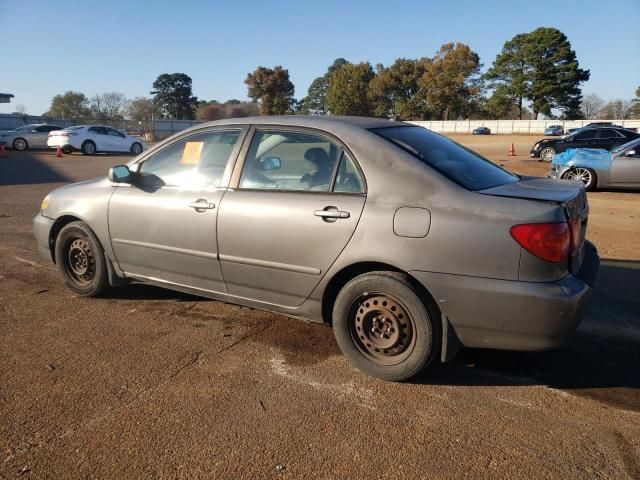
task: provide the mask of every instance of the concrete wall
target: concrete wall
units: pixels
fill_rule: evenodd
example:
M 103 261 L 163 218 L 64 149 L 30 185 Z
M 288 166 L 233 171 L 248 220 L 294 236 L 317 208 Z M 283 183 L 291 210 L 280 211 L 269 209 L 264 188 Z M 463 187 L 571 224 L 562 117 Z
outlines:
M 482 127 L 488 127 L 492 133 L 503 134 L 542 134 L 547 127 L 553 125 L 562 125 L 565 129 L 574 128 L 578 128 L 593 122 L 609 122 L 626 127 L 640 129 L 640 120 L 568 120 L 564 121 L 558 120 L 467 120 L 463 121 L 416 121 L 410 122 L 436 132 L 449 133 L 471 133 L 475 128 Z

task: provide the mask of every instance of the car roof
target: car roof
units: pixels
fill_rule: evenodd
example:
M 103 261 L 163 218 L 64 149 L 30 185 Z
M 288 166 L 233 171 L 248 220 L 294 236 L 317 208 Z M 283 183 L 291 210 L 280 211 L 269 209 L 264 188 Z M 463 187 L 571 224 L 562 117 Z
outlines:
M 406 126 L 414 126 L 407 123 L 386 119 L 366 117 L 338 116 L 328 115 L 276 115 L 272 116 L 260 116 L 233 118 L 204 123 L 197 126 L 249 124 L 274 125 L 281 125 L 320 128 L 331 130 L 336 128 L 338 129 L 351 126 L 365 129 Z

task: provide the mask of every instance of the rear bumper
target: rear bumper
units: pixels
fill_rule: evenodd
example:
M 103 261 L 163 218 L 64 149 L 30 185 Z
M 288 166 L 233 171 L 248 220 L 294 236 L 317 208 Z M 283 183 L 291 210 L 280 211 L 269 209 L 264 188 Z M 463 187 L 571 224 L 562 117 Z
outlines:
M 409 273 L 424 285 L 433 295 L 441 310 L 447 317 L 462 344 L 467 347 L 504 349 L 511 350 L 542 350 L 555 348 L 563 344 L 567 337 L 579 324 L 583 313 L 592 295 L 593 288 L 599 269 L 599 259 L 595 247 L 587 242 L 585 257 L 580 272 L 576 275 L 570 275 L 556 282 L 542 283 L 512 281 L 415 271 Z
M 53 262 L 49 240 L 51 229 L 54 223 L 54 220 L 44 216 L 40 212 L 33 218 L 33 233 L 37 243 L 37 250 L 41 257 L 49 262 Z

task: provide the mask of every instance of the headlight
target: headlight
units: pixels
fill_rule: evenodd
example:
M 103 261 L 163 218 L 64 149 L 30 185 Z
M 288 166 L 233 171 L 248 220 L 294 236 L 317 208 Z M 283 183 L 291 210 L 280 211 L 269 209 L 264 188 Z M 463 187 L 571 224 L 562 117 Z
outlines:
M 49 204 L 49 195 L 47 195 L 42 201 L 40 210 L 43 211 L 45 211 Z

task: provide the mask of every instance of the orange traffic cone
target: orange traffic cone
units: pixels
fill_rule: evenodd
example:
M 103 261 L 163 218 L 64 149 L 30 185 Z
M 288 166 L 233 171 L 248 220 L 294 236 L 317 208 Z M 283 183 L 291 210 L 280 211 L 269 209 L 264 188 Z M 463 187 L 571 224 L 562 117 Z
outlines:
M 56 152 L 56 157 L 60 158 L 63 157 L 62 150 L 60 147 L 57 147 Z
M 0 145 L 0 158 L 7 158 L 8 156 L 5 148 L 4 145 Z
M 509 156 L 516 156 L 515 148 L 513 143 L 512 143 L 509 149 Z

